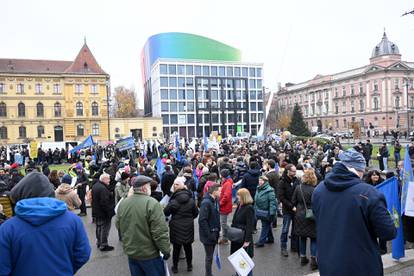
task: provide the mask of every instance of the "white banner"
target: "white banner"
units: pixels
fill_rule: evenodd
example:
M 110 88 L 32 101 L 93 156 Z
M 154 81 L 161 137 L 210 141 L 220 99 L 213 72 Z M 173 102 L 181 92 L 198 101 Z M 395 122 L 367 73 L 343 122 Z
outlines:
M 414 217 L 414 182 L 409 182 L 408 187 L 406 198 L 405 215 L 407 216 Z

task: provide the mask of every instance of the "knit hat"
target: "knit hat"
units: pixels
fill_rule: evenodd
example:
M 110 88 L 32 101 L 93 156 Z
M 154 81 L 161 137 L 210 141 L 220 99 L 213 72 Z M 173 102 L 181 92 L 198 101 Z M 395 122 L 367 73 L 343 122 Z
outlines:
M 126 172 L 122 172 L 121 176 L 121 180 L 127 180 L 125 179 L 129 178 L 129 174 Z
M 149 177 L 142 175 L 140 175 L 133 179 L 132 186 L 135 188 L 137 188 L 145 185 L 150 183 L 153 179 Z
M 69 174 L 65 174 L 62 178 L 61 184 L 62 183 L 63 185 L 63 183 L 67 184 L 71 184 L 72 180 L 72 178 Z
M 354 149 L 353 148 L 346 151 L 344 151 L 339 154 L 339 158 L 340 160 L 345 166 L 356 169 L 358 171 L 364 171 L 366 166 L 366 162 L 365 159 L 362 154 L 358 152 Z
M 10 196 L 13 201 L 16 202 L 23 199 L 38 197 L 54 197 L 55 194 L 53 185 L 49 181 L 49 179 L 42 173 L 34 171 L 26 175 L 11 191 Z
M 180 184 L 181 185 L 185 185 L 186 179 L 185 177 L 177 177 L 174 181 L 174 183 Z
M 77 163 L 75 168 L 78 170 L 83 169 L 83 168 L 82 164 L 78 163 Z

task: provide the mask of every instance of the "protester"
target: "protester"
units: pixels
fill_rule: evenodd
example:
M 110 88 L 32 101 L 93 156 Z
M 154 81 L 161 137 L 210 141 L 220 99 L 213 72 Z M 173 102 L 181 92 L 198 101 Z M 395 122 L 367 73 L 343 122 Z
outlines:
M 386 241 L 394 239 L 396 235 L 396 230 L 393 220 L 388 213 L 384 195 L 372 186 L 365 183 L 361 180 L 367 163 L 361 154 L 352 149 L 341 153 L 339 157 L 341 161 L 335 164 L 332 171 L 316 188 L 312 197 L 312 205 L 316 223 L 318 264 L 321 275 L 383 275 L 383 266 L 377 241 L 378 238 Z
M 83 169 L 83 166 L 79 163 L 75 165 L 74 177 L 76 177 L 76 183 L 75 188 L 77 188 L 77 192 L 80 199 L 81 199 L 81 203 L 79 216 L 85 216 L 87 215 L 87 211 L 85 199 L 86 193 L 86 187 L 88 186 L 89 182 L 88 178 Z
M 227 225 L 228 216 L 231 214 L 232 210 L 232 191 L 233 181 L 230 174 L 230 170 L 228 169 L 222 169 L 220 173 L 222 179 L 221 180 L 221 185 L 222 187 L 219 202 L 220 219 L 222 234 L 223 230 Z M 219 242 L 219 244 L 227 244 L 228 240 L 223 237 L 222 238 Z
M 61 183 L 60 184 L 60 179 L 59 179 L 57 170 L 52 170 L 49 175 L 48 177 L 50 182 L 55 188 L 56 189 L 58 188 Z
M 275 196 L 274 190 L 270 185 L 266 176 L 260 176 L 259 179 L 259 184 L 254 200 L 254 206 L 256 215 L 256 219 L 261 221 L 262 226 L 261 233 L 259 239 L 256 244 L 256 247 L 263 247 L 265 243 L 274 243 L 274 238 L 273 236 L 271 223 L 274 221 L 276 215 L 277 203 Z
M 99 181 L 93 185 L 92 190 L 92 207 L 95 219 L 96 227 L 96 233 L 97 247 L 102 251 L 110 251 L 115 250 L 113 246 L 108 245 L 108 238 L 111 227 L 111 218 L 115 215 L 114 208 L 114 202 L 112 193 L 109 191 L 108 186 L 110 182 L 110 175 L 105 173 L 100 176 Z
M 388 168 L 388 163 L 389 152 L 386 143 L 383 143 L 380 149 L 379 150 L 379 167 L 382 172 L 386 172 Z
M 240 188 L 244 188 L 248 189 L 252 197 L 253 198 L 254 198 L 257 188 L 259 180 L 260 172 L 258 168 L 258 163 L 253 161 L 254 162 L 250 162 L 249 166 L 249 170 L 243 175 L 242 182 L 240 185 Z
M 292 197 L 292 202 L 296 209 L 295 212 L 295 233 L 299 238 L 299 248 L 301 265 L 306 265 L 310 260 L 306 257 L 307 239 L 308 237 L 310 240 L 310 249 L 311 263 L 310 265 L 312 270 L 316 270 L 318 267 L 317 262 L 316 227 L 313 215 L 309 215 L 309 213 L 312 209 L 312 196 L 314 188 L 317 184 L 317 178 L 313 169 L 308 169 L 304 171 L 301 183 L 296 187 Z
M 81 201 L 78 195 L 75 190 L 71 187 L 72 178 L 69 174 L 65 174 L 62 179 L 62 184 L 60 184 L 57 188 L 55 192 L 55 196 L 56 198 L 65 202 L 69 210 L 72 211 L 76 209 L 74 208 L 79 208 L 81 204 Z
M 187 263 L 187 271 L 192 271 L 193 268 L 192 263 L 192 244 L 194 241 L 194 220 L 198 215 L 198 209 L 196 206 L 191 193 L 185 184 L 185 177 L 177 177 L 174 182 L 173 186 L 174 191 L 168 204 L 165 208 L 164 211 L 165 216 L 172 216 L 169 222 L 170 236 L 170 240 L 173 245 L 173 262 L 172 273 L 178 273 L 178 265 L 181 248 L 184 247 L 185 255 Z
M 47 177 L 39 172 L 32 172 L 23 178 L 11 191 L 11 199 L 17 203 L 15 208 L 16 216 L 5 221 L 0 227 L 0 275 L 14 275 L 18 276 L 35 275 L 73 275 L 88 261 L 91 251 L 89 243 L 82 221 L 74 214 L 68 210 L 65 202 L 52 198 L 55 192 Z
M 154 198 L 150 197 L 151 191 L 150 185 L 152 178 L 140 175 L 135 178 L 132 183 L 132 191 L 131 195 L 121 202 L 118 208 L 116 226 L 121 233 L 124 252 L 128 257 L 129 268 L 132 276 L 165 276 L 165 269 L 163 259 L 168 260 L 170 256 L 170 247 L 168 229 L 161 206 Z M 159 257 L 161 252 L 164 257 Z
M 172 192 L 171 193 L 171 188 L 173 184 L 176 177 L 173 171 L 172 170 L 170 165 L 166 165 L 165 168 L 165 172 L 163 172 L 161 180 L 161 188 L 164 195 L 166 195 L 171 196 Z
M 2 180 L 0 178 L 0 205 L 2 205 L 2 212 L 6 218 L 11 218 L 13 214 L 13 210 L 11 201 L 9 196 L 10 192 L 6 189 L 8 188 L 6 183 Z
M 239 249 L 243 247 L 251 258 L 255 257 L 254 256 L 253 237 L 253 233 L 255 221 L 255 212 L 253 206 L 253 200 L 248 190 L 244 188 L 240 188 L 237 193 L 237 198 L 239 203 L 237 208 L 234 214 L 231 226 L 237 228 L 244 230 L 244 237 L 242 242 L 231 242 L 230 253 L 231 255 Z M 253 276 L 252 270 L 247 276 Z
M 221 192 L 221 186 L 218 184 L 213 184 L 208 188 L 208 192 L 204 196 L 203 200 L 200 207 L 199 220 L 198 219 L 199 227 L 199 234 L 200 240 L 204 247 L 205 253 L 205 276 L 212 276 L 212 264 L 215 247 L 218 241 L 220 229 L 220 221 L 219 212 L 216 206 Z
M 158 201 L 159 203 L 162 200 L 163 196 L 161 191 L 157 191 L 158 187 L 158 182 L 157 182 L 154 180 L 152 180 L 150 185 L 151 187 L 151 197 L 152 197 Z
M 128 173 L 124 172 L 122 172 L 120 181 L 116 184 L 115 191 L 115 206 L 122 198 L 126 198 L 130 189 L 129 181 L 130 177 L 130 176 Z
M 281 254 L 286 257 L 288 257 L 287 247 L 288 239 L 288 235 L 291 222 L 292 223 L 291 238 L 291 252 L 298 252 L 298 238 L 295 234 L 295 225 L 293 220 L 294 216 L 294 206 L 292 200 L 293 193 L 296 187 L 296 186 L 300 185 L 300 180 L 296 176 L 296 167 L 292 164 L 288 164 L 284 171 L 279 185 L 277 195 L 278 193 L 279 200 L 282 204 L 283 210 L 283 223 L 281 235 L 280 239 L 281 245 Z

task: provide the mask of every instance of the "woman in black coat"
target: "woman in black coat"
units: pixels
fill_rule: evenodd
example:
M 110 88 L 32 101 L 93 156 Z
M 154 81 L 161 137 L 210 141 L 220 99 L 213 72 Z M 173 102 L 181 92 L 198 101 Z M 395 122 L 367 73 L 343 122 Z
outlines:
M 194 241 L 194 220 L 198 215 L 198 210 L 193 199 L 191 191 L 188 190 L 185 185 L 185 177 L 177 177 L 173 183 L 174 191 L 168 204 L 164 209 L 164 213 L 167 217 L 171 215 L 171 219 L 169 223 L 170 235 L 170 240 L 173 245 L 173 265 L 172 269 L 173 273 L 178 273 L 178 264 L 181 247 L 184 247 L 187 263 L 187 271 L 192 271 L 192 244 Z
M 299 249 L 301 261 L 301 265 L 305 265 L 310 262 L 306 256 L 306 248 L 307 238 L 310 238 L 311 242 L 310 244 L 311 248 L 311 266 L 312 270 L 316 270 L 318 266 L 317 267 L 316 255 L 317 251 L 316 242 L 316 225 L 314 219 L 306 218 L 306 209 L 312 210 L 312 195 L 315 187 L 317 183 L 317 178 L 315 174 L 313 169 L 306 169 L 302 178 L 302 183 L 296 187 L 292 197 L 292 202 L 294 206 L 294 210 L 296 213 L 294 218 L 295 222 L 295 233 L 299 238 Z
M 253 205 L 253 200 L 248 190 L 244 188 L 240 188 L 237 193 L 237 197 L 239 204 L 234 214 L 231 226 L 237 228 L 243 229 L 245 231 L 244 238 L 243 242 L 231 242 L 230 254 L 232 254 L 238 250 L 243 247 L 252 259 L 254 255 L 253 238 L 253 233 L 255 221 L 255 213 Z M 253 275 L 252 271 L 247 275 Z

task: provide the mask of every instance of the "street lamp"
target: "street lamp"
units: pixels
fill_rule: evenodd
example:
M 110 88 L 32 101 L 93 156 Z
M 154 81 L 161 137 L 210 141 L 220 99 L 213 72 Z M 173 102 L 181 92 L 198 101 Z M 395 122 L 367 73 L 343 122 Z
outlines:
M 110 81 L 109 76 L 106 81 L 106 88 L 107 106 L 107 119 L 108 137 L 108 141 L 111 141 L 110 128 L 110 102 L 109 98 L 110 88 Z

